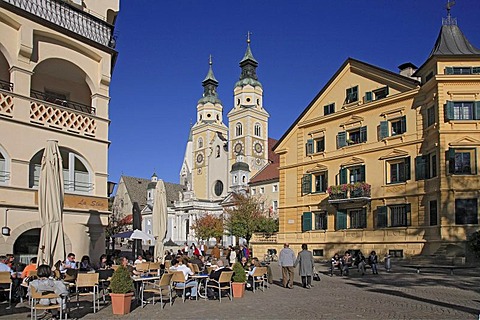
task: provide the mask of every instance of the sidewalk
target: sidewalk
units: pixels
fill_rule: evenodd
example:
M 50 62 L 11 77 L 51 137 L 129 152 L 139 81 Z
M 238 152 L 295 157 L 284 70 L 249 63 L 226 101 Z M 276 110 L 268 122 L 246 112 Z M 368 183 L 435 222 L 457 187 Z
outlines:
M 325 264 L 315 266 L 321 274 L 321 281 L 315 283 L 311 290 L 301 288 L 299 275 L 295 273 L 295 285 L 293 290 L 283 288 L 279 282 L 280 268 L 273 262 L 272 269 L 275 281 L 265 292 L 259 291 L 255 293 L 248 291 L 242 299 L 216 301 L 188 301 L 184 303 L 179 299 L 171 306 L 167 305 L 162 311 L 159 304 L 149 305 L 142 309 L 137 307 L 127 316 L 112 316 L 110 304 L 103 308 L 96 314 L 90 313 L 91 303 L 83 303 L 80 311 L 73 311 L 69 318 L 100 319 L 156 319 L 160 318 L 177 319 L 250 319 L 254 318 L 277 319 L 477 319 L 480 312 L 480 276 L 479 269 L 458 270 L 458 274 L 450 275 L 444 272 L 433 272 L 417 274 L 414 270 L 394 266 L 389 274 L 380 266 L 378 275 L 372 275 L 369 269 L 364 277 L 352 269 L 349 277 L 328 276 Z M 0 316 L 0 319 L 27 319 L 28 309 L 22 308 L 24 312 L 7 316 Z

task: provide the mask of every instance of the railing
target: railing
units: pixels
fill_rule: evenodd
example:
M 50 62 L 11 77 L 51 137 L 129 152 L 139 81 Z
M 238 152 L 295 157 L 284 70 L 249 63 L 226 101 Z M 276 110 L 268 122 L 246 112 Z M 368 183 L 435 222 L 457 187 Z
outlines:
M 52 95 L 46 94 L 46 93 L 34 90 L 31 90 L 31 97 L 49 102 L 58 105 L 71 109 L 78 111 L 80 111 L 91 114 L 95 114 L 97 110 L 93 107 L 75 102 L 71 102 L 73 101 L 59 99 L 59 98 Z
M 76 181 L 64 180 L 64 190 L 68 192 L 83 192 L 87 193 L 93 190 L 93 183 L 89 183 Z M 33 187 L 37 187 L 38 189 L 40 177 L 36 174 L 33 179 Z
M 8 91 L 13 91 L 13 83 L 6 81 L 0 80 L 0 89 Z
M 90 14 L 76 8 L 60 0 L 0 0 L 1 1 L 7 3 L 59 26 L 102 45 L 111 48 L 115 48 L 115 38 L 113 35 L 113 26 L 106 22 Z
M 256 233 L 252 235 L 251 242 L 255 242 L 272 243 L 276 243 L 277 241 L 277 235 L 276 233 L 272 234 Z
M 327 191 L 329 194 L 329 201 L 341 200 L 346 199 L 367 198 L 371 198 L 371 186 L 366 183 L 355 183 L 353 184 L 344 184 L 336 186 L 330 186 Z
M 0 171 L 0 182 L 5 182 L 10 179 L 10 172 L 4 171 Z

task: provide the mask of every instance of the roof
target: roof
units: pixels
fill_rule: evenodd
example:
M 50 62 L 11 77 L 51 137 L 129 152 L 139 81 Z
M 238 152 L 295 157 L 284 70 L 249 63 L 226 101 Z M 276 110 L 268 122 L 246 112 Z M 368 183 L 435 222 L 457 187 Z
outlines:
M 230 172 L 239 171 L 245 171 L 250 172 L 249 165 L 247 163 L 243 162 L 235 162 L 232 166 L 232 167 Z
M 356 63 L 362 66 L 372 68 L 387 74 L 391 77 L 393 77 L 405 83 L 409 83 L 411 86 L 415 86 L 420 85 L 418 81 L 413 79 L 376 66 L 361 61 L 353 58 L 349 57 L 329 80 L 327 83 L 314 98 L 310 103 L 299 116 L 285 132 L 281 138 L 277 142 L 273 147 L 273 151 L 281 143 L 296 126 L 307 112 L 313 107 L 315 103 L 330 86 L 340 74 L 348 64 Z
M 147 188 L 151 181 L 150 179 L 146 179 L 134 177 L 126 176 L 122 176 L 126 188 L 132 202 L 137 202 L 141 208 L 145 207 L 147 204 Z M 164 182 L 166 191 L 167 207 L 172 207 L 175 200 L 179 200 L 179 193 L 184 190 L 184 186 L 179 184 Z
M 480 55 L 480 50 L 474 47 L 464 35 L 460 29 L 456 24 L 444 24 L 441 29 L 436 41 L 434 47 L 429 56 L 448 55 Z
M 273 152 L 273 148 L 277 142 L 277 140 L 269 137 L 268 142 L 268 157 L 269 163 L 261 170 L 251 178 L 249 183 L 250 185 L 279 179 L 279 155 Z

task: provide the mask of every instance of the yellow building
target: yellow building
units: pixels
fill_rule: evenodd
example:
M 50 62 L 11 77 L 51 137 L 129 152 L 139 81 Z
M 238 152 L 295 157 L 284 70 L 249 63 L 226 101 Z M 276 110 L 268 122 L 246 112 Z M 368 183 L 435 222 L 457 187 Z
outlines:
M 439 36 L 428 59 L 418 70 L 410 63 L 403 64 L 399 74 L 350 58 L 338 70 L 282 137 L 273 150 L 280 156 L 279 232 L 277 236 L 277 247 L 288 241 L 295 250 L 306 242 L 318 258 L 328 258 L 338 251 L 360 248 L 365 254 L 375 249 L 380 256 L 388 253 L 395 256 L 423 255 L 464 255 L 466 235 L 478 228 L 479 171 L 477 167 L 480 142 L 480 51 L 472 46 L 457 26 L 456 21 L 449 16 L 443 22 Z M 257 236 L 254 240 L 254 251 L 263 252 L 270 245 Z
M 38 187 L 40 162 L 47 140 L 53 139 L 58 141 L 63 161 L 65 188 L 64 226 L 67 251 L 76 253 L 77 257 L 86 254 L 95 257 L 105 249 L 104 227 L 108 219 L 107 181 L 108 175 L 109 88 L 112 70 L 117 54 L 114 48 L 113 26 L 119 9 L 119 0 L 97 1 L 93 0 L 75 1 L 39 0 L 0 0 L 0 216 L 6 227 L 11 229 L 10 235 L 0 235 L 0 253 L 15 253 L 24 262 L 36 254 L 39 240 Z

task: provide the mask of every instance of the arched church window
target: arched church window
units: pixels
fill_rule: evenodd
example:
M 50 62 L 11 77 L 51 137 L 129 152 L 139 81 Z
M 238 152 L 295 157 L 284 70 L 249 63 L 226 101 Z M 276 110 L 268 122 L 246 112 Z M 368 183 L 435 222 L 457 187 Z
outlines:
M 202 148 L 203 146 L 203 140 L 200 136 L 200 138 L 198 138 L 198 143 L 197 144 L 198 148 Z
M 255 136 L 260 137 L 261 135 L 261 125 L 258 123 L 256 123 L 254 127 L 254 132 Z
M 0 147 L 0 183 L 3 183 L 9 180 L 10 174 L 8 166 L 7 159 L 4 153 Z
M 220 156 L 220 147 L 218 144 L 216 147 L 216 158 L 219 158 Z
M 241 136 L 243 133 L 243 128 L 241 123 L 237 123 L 235 128 L 235 132 L 236 136 Z

